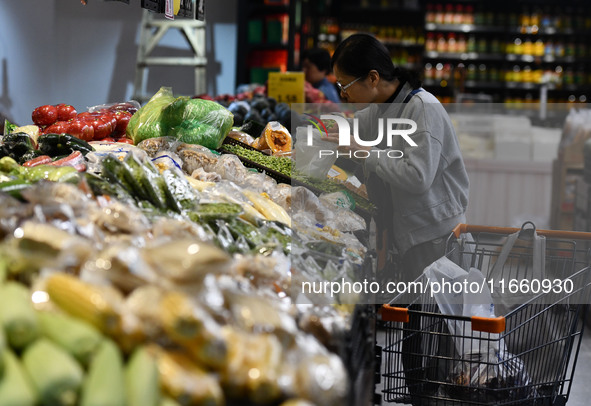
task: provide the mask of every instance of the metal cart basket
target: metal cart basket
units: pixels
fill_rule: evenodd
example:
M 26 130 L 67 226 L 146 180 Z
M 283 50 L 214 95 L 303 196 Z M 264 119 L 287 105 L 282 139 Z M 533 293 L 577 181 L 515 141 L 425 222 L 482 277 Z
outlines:
M 526 223 L 521 229 L 477 226 L 459 224 L 449 238 L 446 259 L 466 271 L 474 268 L 480 271 L 487 289 L 512 293 L 527 293 L 523 301 L 511 305 L 494 303 L 492 317 L 474 317 L 442 311 L 425 273 L 405 292 L 399 294 L 380 309 L 382 329 L 386 333 L 383 354 L 383 398 L 386 402 L 424 405 L 564 405 L 568 399 L 584 328 L 584 319 L 589 302 L 591 280 L 589 246 L 591 233 L 542 230 L 536 230 L 532 223 Z M 532 240 L 544 236 L 545 249 L 541 255 L 545 271 L 544 280 L 535 282 L 531 279 L 534 250 Z M 510 235 L 518 236 L 503 259 L 499 259 Z M 489 279 L 492 269 L 496 269 L 496 280 Z M 424 283 L 425 289 L 417 291 L 418 282 Z

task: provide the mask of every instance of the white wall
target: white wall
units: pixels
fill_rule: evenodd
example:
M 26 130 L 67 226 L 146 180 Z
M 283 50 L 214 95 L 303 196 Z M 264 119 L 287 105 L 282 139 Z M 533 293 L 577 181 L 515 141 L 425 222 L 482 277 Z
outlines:
M 37 106 L 45 104 L 70 103 L 81 111 L 92 105 L 128 100 L 132 96 L 137 48 L 142 11 L 139 0 L 131 0 L 129 5 L 115 1 L 89 0 L 85 7 L 77 0 L 0 0 L 0 96 L 0 112 L 19 124 L 31 124 L 31 112 Z M 207 76 L 208 94 L 235 93 L 236 39 L 236 0 L 206 0 Z M 171 86 L 175 94 L 193 95 L 194 91 L 194 76 L 191 68 L 153 68 L 149 70 L 148 93 L 154 93 L 162 86 Z M 155 54 L 183 53 L 186 48 L 184 37 L 174 31 L 165 36 Z

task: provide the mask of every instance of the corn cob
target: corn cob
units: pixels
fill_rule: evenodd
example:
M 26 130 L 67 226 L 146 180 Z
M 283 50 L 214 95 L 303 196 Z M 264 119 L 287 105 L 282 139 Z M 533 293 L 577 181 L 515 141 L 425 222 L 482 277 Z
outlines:
M 62 406 L 76 406 L 83 379 L 83 371 L 81 367 L 72 356 L 48 339 L 41 338 L 27 348 L 22 357 L 23 364 L 26 372 L 28 373 L 40 399 L 41 405 Z
M 303 399 L 290 399 L 280 404 L 279 406 L 315 406 L 315 404 L 310 402 L 310 401 Z
M 137 348 L 133 353 L 125 368 L 125 378 L 126 406 L 158 406 L 161 400 L 160 380 L 158 366 L 155 357 L 151 354 L 143 346 Z
M 181 406 L 179 403 L 167 396 L 163 397 L 159 406 Z
M 166 394 L 183 406 L 203 405 L 214 406 L 221 406 L 225 404 L 224 396 L 218 381 L 211 375 L 199 368 L 196 364 L 192 363 L 184 353 L 177 351 L 168 351 L 156 346 L 150 346 L 150 351 L 154 353 L 156 357 L 162 386 Z
M 122 354 L 113 341 L 107 339 L 103 342 L 93 358 L 83 388 L 80 406 L 125 406 L 125 390 Z
M 25 372 L 21 364 L 16 356 L 10 350 L 6 350 L 2 356 L 5 366 L 5 370 L 3 375 L 0 379 L 0 405 L 5 406 L 33 406 L 37 404 L 37 396 L 29 377 Z
M 121 316 L 119 311 L 117 311 L 113 302 L 118 302 L 115 298 L 106 296 L 104 291 L 100 288 L 86 283 L 73 276 L 61 273 L 57 273 L 50 276 L 46 283 L 47 292 L 52 300 L 63 310 L 73 316 L 83 320 L 91 324 L 104 333 L 116 336 L 121 333 Z
M 37 316 L 32 304 L 30 292 L 25 286 L 19 283 L 9 281 L 0 286 L 0 325 L 4 326 L 7 340 L 10 346 L 17 350 L 23 349 L 38 338 L 39 334 L 39 328 Z
M 42 335 L 48 338 L 63 348 L 76 358 L 83 366 L 87 367 L 93 354 L 101 342 L 103 338 L 99 331 L 93 326 L 81 320 L 68 315 L 54 312 L 43 312 L 39 311 L 38 317 Z
M 280 206 L 268 198 L 264 197 L 257 193 L 249 190 L 244 190 L 243 192 L 246 197 L 252 202 L 255 208 L 269 220 L 281 222 L 291 227 L 291 219 L 287 212 Z

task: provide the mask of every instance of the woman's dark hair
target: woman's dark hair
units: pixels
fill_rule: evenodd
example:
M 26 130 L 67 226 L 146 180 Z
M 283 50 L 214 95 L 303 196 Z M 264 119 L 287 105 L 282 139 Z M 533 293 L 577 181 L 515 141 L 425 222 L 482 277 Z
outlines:
M 389 50 L 371 34 L 357 33 L 348 37 L 339 44 L 333 55 L 331 63 L 331 69 L 337 64 L 341 72 L 354 77 L 364 77 L 372 70 L 376 70 L 382 79 L 392 81 L 396 78 L 404 82 L 409 82 L 413 88 L 417 88 L 421 86 L 421 82 L 416 72 L 395 66 L 392 61 Z
M 331 71 L 331 59 L 330 54 L 327 49 L 319 48 L 314 48 L 303 51 L 301 57 L 302 60 L 307 59 L 316 66 L 318 70 L 326 72 L 328 75 Z

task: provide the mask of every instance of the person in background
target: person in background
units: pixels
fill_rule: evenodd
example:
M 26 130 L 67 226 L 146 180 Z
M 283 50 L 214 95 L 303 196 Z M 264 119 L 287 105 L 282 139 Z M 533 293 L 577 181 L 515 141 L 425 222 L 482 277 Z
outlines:
M 336 87 L 328 78 L 328 76 L 331 72 L 331 58 L 329 53 L 326 49 L 320 48 L 312 48 L 314 49 L 305 50 L 302 54 L 302 69 L 305 75 L 306 81 L 312 84 L 313 87 L 323 92 L 327 99 L 338 104 L 340 100 Z
M 379 118 L 403 118 L 413 120 L 417 128 L 409 136 L 417 146 L 413 146 L 400 136 L 393 136 L 391 147 L 386 144 L 387 137 L 377 146 L 361 146 L 352 139 L 349 147 L 338 146 L 340 151 L 364 151 L 356 159 L 363 168 L 369 199 L 378 207 L 375 221 L 377 226 L 378 280 L 413 281 L 423 273 L 424 268 L 445 255 L 447 239 L 456 225 L 465 221 L 469 190 L 469 181 L 456 134 L 449 115 L 435 96 L 422 88 L 421 83 L 412 72 L 395 66 L 387 48 L 372 35 L 359 33 L 348 37 L 337 46 L 332 58 L 332 67 L 343 102 L 368 105 L 354 115 L 358 119 L 359 137 L 364 141 L 378 140 Z M 420 397 L 429 394 L 431 389 L 423 386 L 426 376 L 443 373 L 435 366 L 424 365 L 425 357 L 421 357 L 421 334 L 412 333 L 420 330 L 420 317 L 412 317 L 404 339 L 402 360 L 413 405 L 420 403 Z M 391 150 L 398 151 L 391 158 L 386 153 Z M 409 129 L 408 123 L 399 128 Z M 335 142 L 339 136 L 331 135 Z

